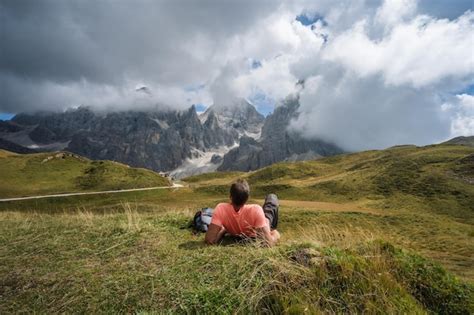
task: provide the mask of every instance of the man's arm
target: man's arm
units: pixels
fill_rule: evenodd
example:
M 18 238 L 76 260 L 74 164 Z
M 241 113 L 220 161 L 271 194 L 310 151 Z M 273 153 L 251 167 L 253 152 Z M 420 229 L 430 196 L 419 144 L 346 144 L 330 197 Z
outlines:
M 276 230 L 271 231 L 269 226 L 265 226 L 261 228 L 257 228 L 256 231 L 257 237 L 261 238 L 268 246 L 272 246 L 276 244 L 280 238 L 280 233 Z
M 206 231 L 205 240 L 206 244 L 211 245 L 213 245 L 217 243 L 222 237 L 225 233 L 225 228 L 221 226 L 211 223 L 209 226 L 207 233 Z

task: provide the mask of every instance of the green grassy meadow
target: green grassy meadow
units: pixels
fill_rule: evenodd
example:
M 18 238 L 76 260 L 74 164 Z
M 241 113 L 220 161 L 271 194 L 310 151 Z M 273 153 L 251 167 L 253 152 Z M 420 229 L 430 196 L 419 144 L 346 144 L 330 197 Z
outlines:
M 0 313 L 130 313 L 151 314 L 174 313 L 235 313 L 290 314 L 349 313 L 472 314 L 474 310 L 474 191 L 473 148 L 453 145 L 439 145 L 419 148 L 408 146 L 344 155 L 313 161 L 277 164 L 251 173 L 220 173 L 206 174 L 185 179 L 187 188 L 132 192 L 109 195 L 78 196 L 0 203 Z M 283 237 L 278 247 L 268 248 L 256 243 L 236 243 L 226 238 L 220 246 L 205 246 L 202 235 L 196 235 L 186 226 L 198 208 L 227 200 L 229 182 L 240 177 L 246 178 L 252 186 L 252 202 L 261 203 L 266 192 L 276 192 L 281 200 L 279 230 Z
M 159 186 L 169 186 L 168 180 L 149 170 L 129 167 L 126 165 L 110 161 L 92 161 L 79 156 L 64 152 L 30 154 L 26 155 L 11 153 L 0 149 L 0 172 L 2 179 L 0 183 L 0 198 L 31 196 L 47 194 L 89 191 L 96 191 Z

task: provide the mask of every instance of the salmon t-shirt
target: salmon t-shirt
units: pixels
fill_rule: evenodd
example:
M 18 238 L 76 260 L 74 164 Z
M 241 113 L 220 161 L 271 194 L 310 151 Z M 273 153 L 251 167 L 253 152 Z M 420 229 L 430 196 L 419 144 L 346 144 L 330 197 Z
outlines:
M 242 235 L 250 237 L 256 237 L 255 228 L 261 228 L 268 225 L 268 221 L 265 216 L 262 207 L 256 204 L 249 204 L 245 205 L 237 211 L 235 211 L 231 203 L 221 203 L 216 206 L 213 214 L 211 223 L 225 228 L 228 233 L 235 236 L 239 236 Z

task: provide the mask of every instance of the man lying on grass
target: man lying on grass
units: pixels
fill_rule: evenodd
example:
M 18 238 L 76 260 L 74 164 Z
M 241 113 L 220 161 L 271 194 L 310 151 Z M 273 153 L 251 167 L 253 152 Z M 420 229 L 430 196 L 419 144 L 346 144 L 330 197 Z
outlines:
M 280 237 L 280 235 L 276 228 L 278 221 L 278 210 L 279 206 L 277 196 L 273 194 L 268 195 L 265 199 L 263 208 L 256 204 L 246 204 L 249 197 L 250 189 L 248 183 L 244 180 L 238 180 L 231 185 L 230 192 L 230 203 L 221 203 L 217 205 L 212 216 L 212 219 L 205 237 L 205 242 L 210 245 L 218 243 L 221 238 L 227 233 L 233 236 L 248 238 L 260 239 L 270 246 L 276 244 Z

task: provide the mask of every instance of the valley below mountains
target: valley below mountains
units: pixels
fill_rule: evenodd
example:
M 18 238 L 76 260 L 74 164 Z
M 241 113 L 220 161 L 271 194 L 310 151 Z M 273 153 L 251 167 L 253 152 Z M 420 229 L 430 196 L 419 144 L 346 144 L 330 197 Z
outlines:
M 343 153 L 342 149 L 333 144 L 316 139 L 309 140 L 287 130 L 291 120 L 297 117 L 299 104 L 296 98 L 289 98 L 266 118 L 257 111 L 253 105 L 243 99 L 230 106 L 212 105 L 204 113 L 198 113 L 195 106 L 183 111 L 170 110 L 164 111 L 129 111 L 100 113 L 85 107 L 81 107 L 60 113 L 47 112 L 18 114 L 11 121 L 0 121 L 0 148 L 20 153 L 65 150 L 96 160 L 112 160 L 130 165 L 168 173 L 177 178 L 218 170 L 223 171 L 237 170 L 248 171 L 258 169 L 282 161 L 294 161 L 311 159 Z

